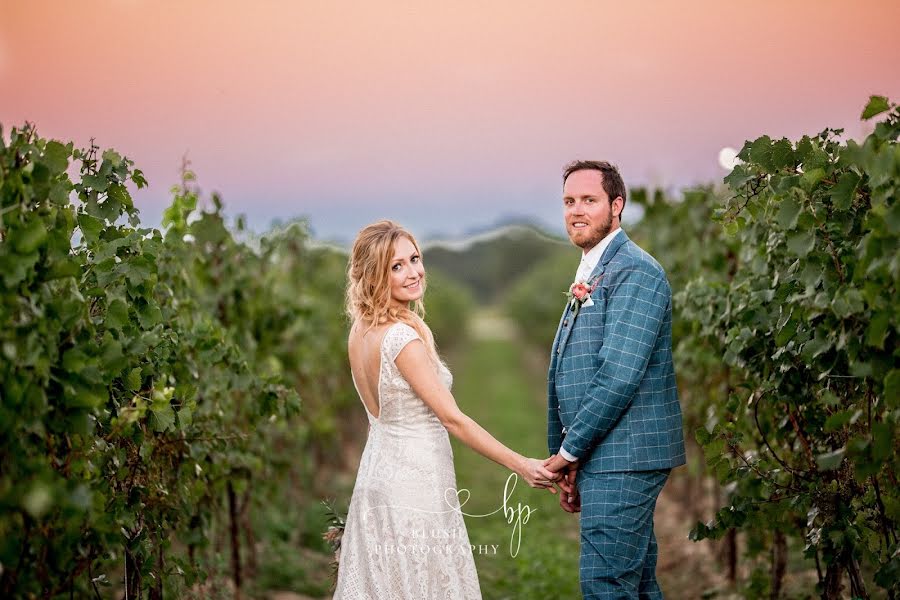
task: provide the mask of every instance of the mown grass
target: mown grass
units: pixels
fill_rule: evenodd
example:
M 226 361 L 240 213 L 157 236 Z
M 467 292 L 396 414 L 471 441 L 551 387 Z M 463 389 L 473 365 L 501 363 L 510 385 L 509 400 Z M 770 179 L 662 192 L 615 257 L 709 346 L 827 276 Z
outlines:
M 523 520 L 530 507 L 531 515 L 521 529 L 521 542 L 515 557 L 515 540 L 511 551 L 510 542 L 514 532 L 503 510 L 489 517 L 465 517 L 471 544 L 475 546 L 475 558 L 483 595 L 486 600 L 514 599 L 518 600 L 580 597 L 578 571 L 579 542 L 577 517 L 564 512 L 558 507 L 558 497 L 547 492 L 532 489 L 520 480 L 506 503 L 514 512 L 521 507 Z M 546 374 L 530 368 L 526 363 L 523 350 L 512 340 L 476 339 L 448 358 L 455 377 L 453 392 L 460 407 L 499 440 L 519 453 L 540 458 L 546 457 L 546 409 L 542 399 Z M 453 439 L 458 488 L 471 491 L 471 498 L 463 509 L 466 513 L 480 515 L 492 512 L 503 506 L 504 487 L 511 473 Z M 487 552 L 478 548 L 488 546 Z

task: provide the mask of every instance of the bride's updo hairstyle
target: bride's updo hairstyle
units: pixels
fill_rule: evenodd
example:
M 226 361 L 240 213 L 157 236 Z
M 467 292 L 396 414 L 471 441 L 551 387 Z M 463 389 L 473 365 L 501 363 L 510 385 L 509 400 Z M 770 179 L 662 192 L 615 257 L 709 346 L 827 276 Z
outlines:
M 402 237 L 410 241 L 421 256 L 420 248 L 413 235 L 393 221 L 383 220 L 368 225 L 359 232 L 353 244 L 348 265 L 348 281 L 346 299 L 346 310 L 352 322 L 365 324 L 367 330 L 379 324 L 398 321 L 410 325 L 424 341 L 433 360 L 438 361 L 433 335 L 423 320 L 425 310 L 421 297 L 412 303 L 412 307 L 396 307 L 391 301 L 390 267 L 394 252 L 394 243 Z M 426 277 L 421 280 L 423 295 L 426 288 Z

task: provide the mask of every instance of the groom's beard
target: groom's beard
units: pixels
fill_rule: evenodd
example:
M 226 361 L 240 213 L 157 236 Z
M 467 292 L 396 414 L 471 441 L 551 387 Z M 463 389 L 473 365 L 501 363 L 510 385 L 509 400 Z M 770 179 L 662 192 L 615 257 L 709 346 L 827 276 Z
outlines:
M 572 239 L 573 226 L 569 225 L 569 232 L 570 240 L 577 246 L 586 252 L 595 246 L 607 236 L 611 232 L 613 217 L 611 210 L 605 222 L 593 227 L 589 236 L 578 241 Z

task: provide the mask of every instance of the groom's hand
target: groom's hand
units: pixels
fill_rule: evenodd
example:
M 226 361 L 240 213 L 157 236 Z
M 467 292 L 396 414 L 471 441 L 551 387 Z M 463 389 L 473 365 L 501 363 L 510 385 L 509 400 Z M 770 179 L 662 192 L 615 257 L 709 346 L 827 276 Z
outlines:
M 563 510 L 570 513 L 581 512 L 580 499 L 576 484 L 577 474 L 579 465 L 578 461 L 570 462 L 558 454 L 552 456 L 545 460 L 544 465 L 548 470 L 555 472 L 561 472 L 564 476 L 559 480 L 556 483 L 560 490 L 560 505 Z
M 570 466 L 577 463 L 571 463 L 559 454 L 554 454 L 544 461 L 544 467 L 550 471 L 555 472 L 562 472 L 564 473 L 570 469 Z
M 577 489 L 576 480 L 578 471 L 577 466 L 569 470 L 559 484 L 560 490 L 560 507 L 565 511 L 571 513 L 576 513 L 581 512 L 581 507 L 580 494 Z

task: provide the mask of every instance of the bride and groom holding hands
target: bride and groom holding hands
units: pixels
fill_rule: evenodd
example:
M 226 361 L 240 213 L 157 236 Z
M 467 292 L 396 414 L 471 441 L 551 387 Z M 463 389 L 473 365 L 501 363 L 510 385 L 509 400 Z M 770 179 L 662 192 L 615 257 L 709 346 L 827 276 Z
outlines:
M 653 528 L 654 505 L 671 469 L 685 463 L 683 432 L 672 359 L 672 294 L 662 267 L 620 229 L 620 217 L 626 202 L 626 188 L 616 167 L 601 161 L 577 161 L 567 166 L 563 175 L 563 212 L 569 240 L 583 251 L 552 345 L 548 378 L 548 459 L 527 458 L 509 449 L 459 409 L 450 391 L 453 377 L 438 355 L 421 303 L 427 281 L 419 247 L 413 235 L 389 220 L 364 227 L 354 242 L 348 269 L 347 308 L 352 323 L 348 344 L 352 377 L 369 420 L 369 433 L 358 471 L 342 541 L 335 599 L 378 599 L 481 598 L 473 556 L 458 499 L 449 433 L 480 454 L 519 474 L 531 487 L 559 491 L 561 509 L 580 514 L 581 543 L 580 580 L 584 599 L 662 598 L 655 576 L 657 549 Z

